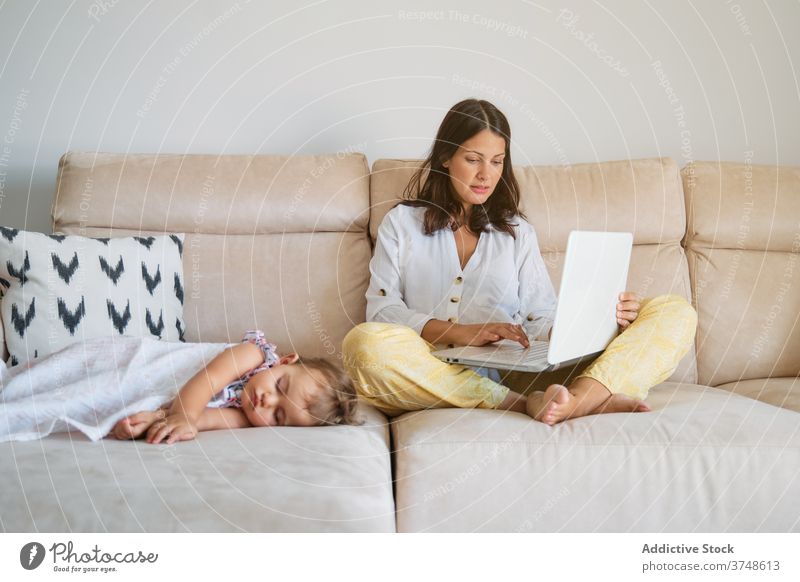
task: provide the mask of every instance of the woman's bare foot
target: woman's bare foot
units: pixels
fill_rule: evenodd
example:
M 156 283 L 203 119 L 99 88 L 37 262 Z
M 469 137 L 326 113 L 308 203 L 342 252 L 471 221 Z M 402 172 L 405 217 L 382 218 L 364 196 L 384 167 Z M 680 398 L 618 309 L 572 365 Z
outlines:
M 145 411 L 134 414 L 119 421 L 114 427 L 109 434 L 119 440 L 126 440 L 135 439 L 144 435 L 149 428 L 157 421 L 165 418 L 165 409 L 161 409 L 154 411 Z
M 554 384 L 548 387 L 542 395 L 542 405 L 538 413 L 533 417 L 537 420 L 551 426 L 557 423 L 567 419 L 585 415 L 585 414 L 576 415 L 578 405 L 577 398 L 563 385 Z
M 648 412 L 652 410 L 644 401 L 638 400 L 622 394 L 612 394 L 602 403 L 599 406 L 589 413 L 590 415 L 597 414 L 611 413 L 632 412 Z
M 595 414 L 622 412 L 643 412 L 651 410 L 644 402 L 619 394 L 613 395 L 600 383 L 588 377 L 581 377 L 573 383 L 569 389 L 563 385 L 555 384 L 548 387 L 544 393 L 536 392 L 529 397 L 526 408 L 529 415 L 538 420 L 551 426 L 565 420 Z

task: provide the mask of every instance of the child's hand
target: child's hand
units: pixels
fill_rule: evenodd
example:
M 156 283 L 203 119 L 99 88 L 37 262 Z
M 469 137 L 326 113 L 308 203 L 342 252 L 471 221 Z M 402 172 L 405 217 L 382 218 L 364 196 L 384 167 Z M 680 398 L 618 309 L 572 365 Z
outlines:
M 194 439 L 198 431 L 195 423 L 182 414 L 169 414 L 166 418 L 153 424 L 148 431 L 146 441 L 150 444 L 156 444 L 160 443 L 166 439 L 165 444 L 172 444 L 178 441 L 184 441 Z

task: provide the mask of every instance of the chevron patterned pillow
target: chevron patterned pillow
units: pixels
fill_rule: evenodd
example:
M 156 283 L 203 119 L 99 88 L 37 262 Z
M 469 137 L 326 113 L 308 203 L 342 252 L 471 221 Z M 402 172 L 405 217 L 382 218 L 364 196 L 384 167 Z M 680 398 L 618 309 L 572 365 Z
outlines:
M 183 311 L 183 269 L 182 264 L 183 234 L 118 238 L 88 238 L 79 236 L 49 235 L 0 227 L 0 286 L 3 292 L 0 308 L 11 365 L 15 365 L 48 355 L 76 342 L 91 338 L 120 335 L 153 337 L 167 341 L 183 341 L 184 330 Z

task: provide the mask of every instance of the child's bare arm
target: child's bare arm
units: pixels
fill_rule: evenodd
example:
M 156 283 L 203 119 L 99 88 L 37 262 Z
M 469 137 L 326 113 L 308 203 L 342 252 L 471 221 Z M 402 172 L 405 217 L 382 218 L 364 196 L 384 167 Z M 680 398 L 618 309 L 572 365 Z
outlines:
M 209 430 L 201 428 L 200 421 L 208 403 L 223 387 L 239 378 L 249 371 L 263 363 L 264 359 L 263 353 L 259 347 L 250 343 L 243 343 L 227 349 L 214 358 L 207 366 L 192 377 L 180 391 L 170 407 L 164 420 L 151 426 L 147 434 L 147 442 L 153 444 L 165 441 L 169 444 L 174 442 L 193 439 L 199 430 Z
M 168 411 L 168 415 L 183 414 L 186 418 L 196 421 L 204 411 L 209 401 L 225 386 L 259 365 L 265 360 L 260 347 L 250 343 L 242 343 L 225 350 L 214 358 L 207 366 L 192 377 L 179 392 Z
M 250 427 L 251 425 L 243 411 L 237 408 L 221 408 L 217 409 L 209 408 L 205 408 L 197 422 L 197 428 L 199 432 L 223 429 L 244 428 Z

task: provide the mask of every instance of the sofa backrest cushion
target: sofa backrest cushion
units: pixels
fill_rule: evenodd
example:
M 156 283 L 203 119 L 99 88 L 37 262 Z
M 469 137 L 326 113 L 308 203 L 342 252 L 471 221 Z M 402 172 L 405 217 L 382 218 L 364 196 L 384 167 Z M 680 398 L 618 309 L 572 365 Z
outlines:
M 263 329 L 283 354 L 292 351 L 309 356 L 331 356 L 338 354 L 343 336 L 364 318 L 370 244 L 367 233 L 369 189 L 368 167 L 364 155 L 277 156 L 273 155 L 172 155 L 86 153 L 70 152 L 61 158 L 52 212 L 55 232 L 93 236 L 121 236 L 146 233 L 185 232 L 184 261 L 186 341 L 239 342 L 246 329 Z
M 686 246 L 694 295 L 699 317 L 697 343 L 699 382 L 713 386 L 743 380 L 772 377 L 788 377 L 800 375 L 800 195 L 800 167 L 754 165 L 747 163 L 694 162 L 682 170 L 688 217 Z
M 556 166 L 514 167 L 521 190 L 521 209 L 536 231 L 543 256 L 555 287 L 559 286 L 569 231 L 576 230 L 631 231 L 635 237 L 627 288 L 646 297 L 670 292 L 691 299 L 687 262 L 681 243 L 685 231 L 686 219 L 680 175 L 675 160 L 661 158 Z M 381 221 L 387 212 L 399 202 L 410 177 L 422 161 L 418 160 L 378 160 L 373 165 L 370 190 L 371 196 L 370 234 L 374 242 Z M 693 349 L 683 360 L 671 379 L 692 382 L 697 381 Z

